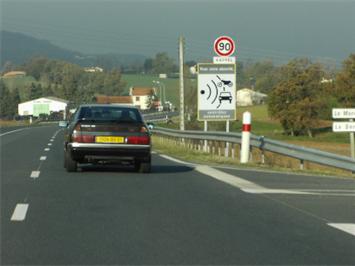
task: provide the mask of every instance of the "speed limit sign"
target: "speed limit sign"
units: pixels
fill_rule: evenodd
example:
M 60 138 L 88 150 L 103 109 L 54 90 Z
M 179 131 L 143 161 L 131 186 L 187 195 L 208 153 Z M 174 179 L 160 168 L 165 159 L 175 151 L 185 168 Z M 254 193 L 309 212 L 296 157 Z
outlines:
M 235 44 L 232 38 L 231 38 L 227 36 L 222 36 L 218 38 L 217 38 L 214 43 L 214 49 L 217 55 L 222 56 L 229 56 L 233 54 L 235 50 Z

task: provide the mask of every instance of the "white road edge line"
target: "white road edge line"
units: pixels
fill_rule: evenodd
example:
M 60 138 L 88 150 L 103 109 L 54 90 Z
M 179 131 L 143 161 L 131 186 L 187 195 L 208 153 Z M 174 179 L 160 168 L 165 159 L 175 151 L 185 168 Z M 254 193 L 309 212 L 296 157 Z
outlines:
M 41 156 L 40 159 L 42 161 L 46 160 L 47 157 L 45 156 Z
M 26 217 L 27 212 L 29 205 L 30 204 L 17 204 L 12 215 L 11 220 L 12 221 L 24 221 Z
M 167 155 L 161 154 L 159 154 L 159 156 L 171 161 L 186 165 L 193 166 L 198 166 L 195 164 L 179 160 L 174 158 Z
M 4 136 L 9 134 L 21 131 L 28 129 L 26 128 L 23 128 L 19 129 L 7 132 L 0 134 L 0 136 Z
M 164 158 L 178 163 L 187 165 L 194 166 L 196 171 L 233 186 L 238 188 L 247 193 L 258 194 L 285 194 L 306 195 L 310 195 L 313 193 L 292 190 L 282 189 L 269 189 L 247 180 L 224 172 L 208 166 L 204 165 L 199 165 L 193 164 L 179 160 L 163 154 L 158 155 Z
M 56 136 L 62 129 L 60 129 L 56 131 L 52 138 L 54 139 Z
M 40 174 L 40 171 L 32 171 L 30 177 L 33 178 L 38 178 Z
M 351 223 L 328 223 L 328 225 L 335 228 L 352 235 L 355 236 L 355 224 Z

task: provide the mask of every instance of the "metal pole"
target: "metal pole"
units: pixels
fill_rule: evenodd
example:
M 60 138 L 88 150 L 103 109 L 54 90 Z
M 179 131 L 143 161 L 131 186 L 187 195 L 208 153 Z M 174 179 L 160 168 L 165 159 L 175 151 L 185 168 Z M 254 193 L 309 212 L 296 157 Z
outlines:
M 208 121 L 206 120 L 204 120 L 204 132 L 207 132 L 208 130 Z M 207 149 L 207 140 L 204 140 L 204 152 L 205 152 L 209 151 Z
M 350 132 L 350 142 L 351 156 L 354 160 L 355 158 L 355 134 L 354 132 Z M 354 120 L 355 119 L 350 119 L 350 122 L 353 122 Z
M 180 35 L 179 42 L 179 62 L 180 66 L 179 70 L 180 88 L 180 130 L 184 130 L 185 129 L 184 118 L 184 38 L 181 36 Z
M 229 155 L 229 142 L 226 142 L 225 155 L 225 157 L 228 157 Z M 226 132 L 227 134 L 230 130 L 230 122 L 228 119 L 226 122 Z

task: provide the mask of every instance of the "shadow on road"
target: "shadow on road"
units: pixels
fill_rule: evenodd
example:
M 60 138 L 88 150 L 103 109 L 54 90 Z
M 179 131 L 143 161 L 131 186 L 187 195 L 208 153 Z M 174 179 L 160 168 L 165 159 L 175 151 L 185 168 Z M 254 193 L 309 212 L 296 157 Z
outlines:
M 84 172 L 120 172 L 135 173 L 136 171 L 133 166 L 111 165 L 80 165 L 81 171 Z M 152 174 L 173 173 L 175 173 L 188 172 L 193 170 L 193 167 L 186 166 L 182 165 L 152 165 L 151 175 Z

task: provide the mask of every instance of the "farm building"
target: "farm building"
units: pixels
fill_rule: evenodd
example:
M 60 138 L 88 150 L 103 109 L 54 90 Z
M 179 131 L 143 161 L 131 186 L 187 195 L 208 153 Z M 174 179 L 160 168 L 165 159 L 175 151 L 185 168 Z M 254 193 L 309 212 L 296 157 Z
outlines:
M 124 105 L 133 106 L 132 96 L 111 96 L 101 95 L 97 95 L 96 97 L 95 95 L 96 101 L 97 103 L 102 104 L 107 104 Z
M 244 88 L 237 91 L 237 106 L 249 106 L 261 104 L 265 103 L 265 101 L 267 97 L 267 95 L 259 92 L 257 92 L 248 88 Z
M 14 77 L 22 77 L 26 76 L 26 72 L 22 71 L 11 71 L 6 73 L 2 76 L 5 78 Z
M 41 98 L 40 98 L 25 102 L 18 104 L 18 114 L 21 116 L 32 116 L 37 117 L 41 114 L 45 114 L 49 115 L 53 112 L 58 112 L 65 111 L 66 107 L 67 107 L 68 101 L 59 98 L 53 97 L 43 97 Z
M 134 107 L 135 106 L 141 109 L 142 110 L 146 110 L 151 108 L 153 99 L 156 94 L 156 92 L 154 88 L 144 87 L 131 87 L 130 90 L 130 94 L 132 97 Z

